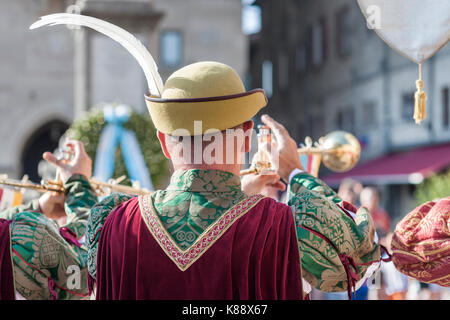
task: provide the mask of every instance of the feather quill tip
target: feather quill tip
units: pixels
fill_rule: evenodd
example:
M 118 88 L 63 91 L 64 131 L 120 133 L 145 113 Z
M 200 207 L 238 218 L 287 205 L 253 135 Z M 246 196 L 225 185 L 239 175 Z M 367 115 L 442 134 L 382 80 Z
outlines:
M 41 27 L 42 20 L 39 20 L 35 22 L 29 27 L 29 30 L 31 30 Z

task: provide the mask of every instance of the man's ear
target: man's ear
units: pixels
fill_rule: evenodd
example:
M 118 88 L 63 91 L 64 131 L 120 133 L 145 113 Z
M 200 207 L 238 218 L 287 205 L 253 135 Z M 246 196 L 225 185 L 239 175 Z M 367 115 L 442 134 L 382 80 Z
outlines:
M 163 153 L 167 159 L 171 159 L 171 157 L 166 144 L 166 135 L 158 130 L 157 132 L 157 136 L 160 142 L 160 143 Z
M 243 124 L 243 128 L 245 135 L 245 153 L 247 153 L 250 151 L 251 145 L 251 140 L 253 131 L 254 123 L 253 121 L 249 120 Z

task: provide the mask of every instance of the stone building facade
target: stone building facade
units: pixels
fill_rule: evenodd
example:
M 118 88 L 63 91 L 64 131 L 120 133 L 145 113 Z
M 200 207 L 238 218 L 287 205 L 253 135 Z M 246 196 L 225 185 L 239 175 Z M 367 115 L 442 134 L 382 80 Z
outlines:
M 42 15 L 59 12 L 77 12 L 103 19 L 118 25 L 131 32 L 147 46 L 158 64 L 163 80 L 175 69 L 193 62 L 207 59 L 220 61 L 233 65 L 242 76 L 247 71 L 247 37 L 241 33 L 241 2 L 236 0 L 15 0 L 0 0 L 0 173 L 6 173 L 13 177 L 20 177 L 25 173 L 38 182 L 37 166 L 43 151 L 56 149 L 60 137 L 72 122 L 86 111 L 100 103 L 119 102 L 133 106 L 137 111 L 146 112 L 143 96 L 147 91 L 145 78 L 137 63 L 128 52 L 112 40 L 89 29 L 75 29 L 64 26 L 48 27 L 30 31 L 28 27 Z

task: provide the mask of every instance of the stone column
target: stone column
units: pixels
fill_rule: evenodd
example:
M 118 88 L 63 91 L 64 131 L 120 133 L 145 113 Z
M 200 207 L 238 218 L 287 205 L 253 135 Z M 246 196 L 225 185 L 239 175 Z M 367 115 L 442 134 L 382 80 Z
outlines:
M 150 39 L 150 35 L 164 14 L 153 9 L 152 1 L 124 0 L 81 0 L 77 2 L 81 14 L 98 18 L 110 22 L 119 26 L 134 34 L 138 33 L 146 35 L 146 39 Z M 74 45 L 75 49 L 74 56 L 74 120 L 83 115 L 96 101 L 92 101 L 93 88 L 90 82 L 92 65 L 91 48 L 92 36 L 98 32 L 87 28 L 81 28 L 74 31 Z M 142 95 L 146 94 L 143 91 Z
M 88 47 L 88 32 L 84 27 L 74 31 L 74 118 L 75 120 L 82 116 L 85 111 L 87 111 L 89 103 L 89 81 L 88 72 L 89 68 Z

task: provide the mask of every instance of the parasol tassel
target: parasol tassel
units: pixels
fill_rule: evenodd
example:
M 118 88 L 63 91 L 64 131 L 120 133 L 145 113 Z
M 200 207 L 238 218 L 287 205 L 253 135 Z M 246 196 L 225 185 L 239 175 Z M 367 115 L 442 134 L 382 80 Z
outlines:
M 424 83 L 422 79 L 421 64 L 419 64 L 419 78 L 416 82 L 417 91 L 415 93 L 415 103 L 414 118 L 416 123 L 419 124 L 426 118 L 426 102 L 427 96 L 425 92 L 423 91 Z

